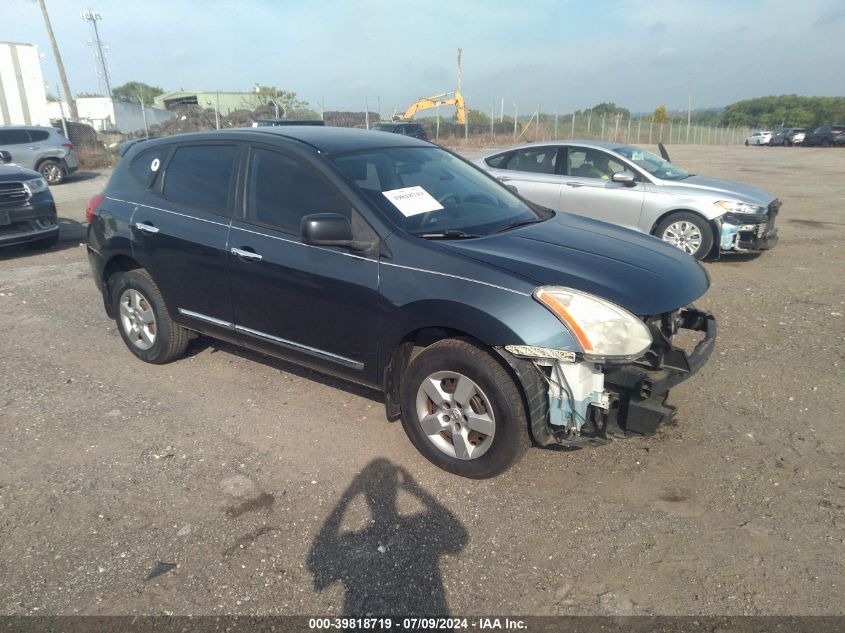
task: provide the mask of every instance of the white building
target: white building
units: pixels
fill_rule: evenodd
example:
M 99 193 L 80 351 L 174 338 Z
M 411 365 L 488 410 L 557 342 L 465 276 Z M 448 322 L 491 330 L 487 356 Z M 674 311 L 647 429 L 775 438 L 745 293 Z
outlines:
M 0 125 L 43 125 L 47 127 L 50 123 L 47 108 L 46 90 L 40 65 L 40 58 L 37 48 L 34 44 L 7 42 L 0 42 Z
M 172 112 L 149 106 L 142 107 L 138 104 L 130 103 L 105 97 L 83 97 L 75 100 L 80 121 L 89 124 L 98 131 L 132 133 L 144 130 L 144 118 L 149 127 L 163 122 L 173 117 Z M 55 102 L 50 102 L 49 107 L 51 120 L 62 118 L 62 108 L 67 117 L 67 104 Z

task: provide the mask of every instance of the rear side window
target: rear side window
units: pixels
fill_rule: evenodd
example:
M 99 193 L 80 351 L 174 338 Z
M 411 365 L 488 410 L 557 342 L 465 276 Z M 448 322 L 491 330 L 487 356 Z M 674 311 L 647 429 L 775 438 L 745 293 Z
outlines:
M 289 156 L 260 148 L 252 150 L 247 181 L 248 196 L 247 205 L 247 219 L 276 228 L 295 235 L 299 234 L 301 218 L 306 215 L 317 213 L 337 213 L 350 217 L 350 206 L 328 181 L 312 168 Z
M 47 140 L 49 137 L 49 132 L 41 130 L 30 130 L 29 134 L 32 140 L 38 142 Z
M 151 187 L 163 164 L 167 155 L 170 150 L 169 146 L 150 149 L 140 153 L 131 163 L 128 170 L 145 188 Z
M 7 129 L 5 130 L 0 130 L 0 145 L 12 145 L 25 144 L 30 142 L 29 134 L 26 130 L 16 129 Z
M 485 161 L 487 165 L 491 167 L 496 168 L 504 169 L 506 166 L 510 157 L 514 154 L 511 153 L 505 153 L 490 158 Z
M 554 174 L 556 170 L 556 163 L 558 151 L 556 147 L 542 147 L 538 148 L 530 148 L 518 150 L 511 161 L 509 161 L 506 168 L 512 170 L 527 172 L 549 174 Z
M 167 165 L 162 193 L 168 199 L 188 206 L 222 214 L 227 212 L 231 178 L 236 151 L 236 147 L 227 145 L 203 145 L 181 147 L 177 148 Z

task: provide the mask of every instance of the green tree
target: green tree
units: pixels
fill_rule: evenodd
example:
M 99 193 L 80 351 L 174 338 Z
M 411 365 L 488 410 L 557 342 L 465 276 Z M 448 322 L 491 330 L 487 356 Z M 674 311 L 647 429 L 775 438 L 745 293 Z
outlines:
M 112 97 L 118 100 L 133 103 L 141 103 L 142 99 L 144 104 L 148 105 L 152 104 L 155 98 L 165 92 L 161 87 L 149 85 L 142 82 L 135 81 L 131 81 L 112 89 Z
M 470 126 L 490 126 L 490 117 L 480 110 L 474 109 L 468 109 L 466 113 L 467 121 Z
M 669 118 L 667 110 L 664 105 L 660 105 L 655 108 L 653 115 L 653 121 L 656 123 L 662 123 L 669 122 Z
M 311 109 L 308 102 L 297 99 L 296 92 L 281 90 L 274 86 L 257 86 L 252 99 L 252 106 L 254 110 L 260 110 L 275 109 L 271 102 L 275 102 L 279 107 L 279 116 L 285 118 L 319 118 L 319 115 Z
M 726 107 L 720 119 L 723 125 L 776 128 L 782 125 L 791 126 L 813 127 L 824 124 L 845 121 L 845 97 L 814 97 L 794 95 L 767 96 L 739 101 Z

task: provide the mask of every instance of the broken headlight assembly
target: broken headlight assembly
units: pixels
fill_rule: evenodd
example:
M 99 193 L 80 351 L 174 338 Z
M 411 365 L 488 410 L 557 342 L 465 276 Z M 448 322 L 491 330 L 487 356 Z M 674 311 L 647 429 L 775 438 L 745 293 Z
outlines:
M 729 214 L 735 213 L 738 214 L 761 214 L 765 213 L 767 209 L 766 207 L 737 201 L 719 200 L 713 204 Z
M 637 317 L 620 306 L 593 295 L 565 287 L 545 286 L 536 289 L 533 294 L 534 298 L 552 312 L 567 328 L 580 344 L 585 359 L 594 361 L 611 360 L 632 360 L 640 357 L 648 350 L 652 343 L 652 336 L 647 326 Z

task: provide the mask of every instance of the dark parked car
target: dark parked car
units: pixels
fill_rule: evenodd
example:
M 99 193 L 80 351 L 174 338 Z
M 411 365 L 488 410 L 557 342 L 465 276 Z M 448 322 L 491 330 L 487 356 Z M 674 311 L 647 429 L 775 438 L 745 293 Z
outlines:
M 769 144 L 773 146 L 791 146 L 800 144 L 803 142 L 806 132 L 806 128 L 794 127 L 787 127 L 780 130 L 772 136 Z
M 55 204 L 47 183 L 40 173 L 9 163 L 12 157 L 4 150 L 0 150 L 0 247 L 23 244 L 38 248 L 49 248 L 57 242 L 59 237 L 59 229 Z
M 665 403 L 669 389 L 694 374 L 710 355 L 716 334 L 713 316 L 688 306 L 706 291 L 710 282 L 701 265 L 675 247 L 630 230 L 533 205 L 464 160 L 436 146 L 400 135 L 327 127 L 271 127 L 180 135 L 133 145 L 115 169 L 103 193 L 92 199 L 87 210 L 89 259 L 105 305 L 129 350 L 142 361 L 159 364 L 179 358 L 191 338 L 204 334 L 298 362 L 383 391 L 388 418 L 401 420 L 410 440 L 430 461 L 453 473 L 478 479 L 498 474 L 517 461 L 532 442 L 578 447 L 628 435 L 650 434 L 674 409 Z M 689 355 L 672 342 L 681 329 L 699 332 L 700 341 Z
M 803 144 L 805 146 L 811 147 L 815 146 L 830 147 L 835 144 L 835 137 L 841 134 L 845 133 L 845 126 L 841 125 L 825 125 L 814 129 L 806 134 Z
M 374 126 L 371 130 L 399 134 L 423 140 L 428 140 L 427 135 L 422 125 L 416 123 L 398 122 L 381 122 Z

